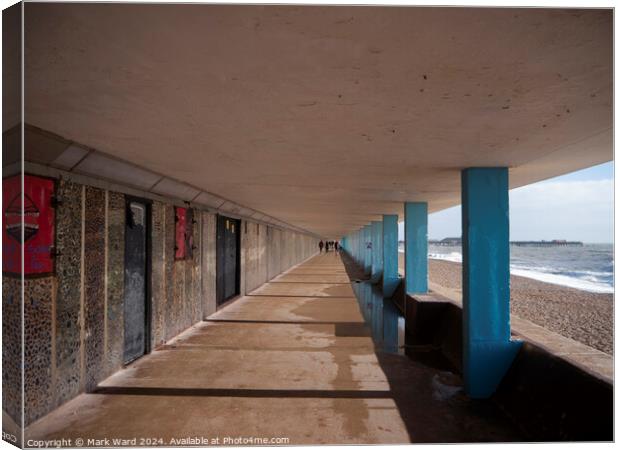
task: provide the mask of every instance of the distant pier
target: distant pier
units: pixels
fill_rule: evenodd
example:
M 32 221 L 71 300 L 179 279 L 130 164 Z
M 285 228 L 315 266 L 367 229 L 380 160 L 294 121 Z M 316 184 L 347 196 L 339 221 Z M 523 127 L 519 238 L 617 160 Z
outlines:
M 510 245 L 522 247 L 567 247 L 565 246 L 574 247 L 583 247 L 583 242 L 578 241 L 556 240 L 547 241 L 543 240 L 541 241 L 510 241 Z M 445 238 L 441 240 L 429 240 L 429 244 L 443 246 L 460 246 L 462 243 L 461 238 L 450 237 L 452 238 Z
M 563 247 L 567 246 L 574 247 L 582 247 L 584 242 L 577 241 L 555 240 L 550 241 L 511 241 L 510 245 L 525 247 Z

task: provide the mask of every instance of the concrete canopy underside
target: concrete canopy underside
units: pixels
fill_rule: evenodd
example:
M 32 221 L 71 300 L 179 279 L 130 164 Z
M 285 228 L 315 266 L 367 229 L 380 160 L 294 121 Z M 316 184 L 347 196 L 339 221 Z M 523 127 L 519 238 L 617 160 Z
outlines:
M 509 166 L 511 188 L 612 160 L 612 11 L 606 10 L 266 6 L 64 4 L 25 4 L 25 122 L 258 210 L 322 236 L 338 237 L 386 214 L 403 214 L 403 201 L 428 201 L 431 213 L 460 203 L 460 169 L 475 166 Z

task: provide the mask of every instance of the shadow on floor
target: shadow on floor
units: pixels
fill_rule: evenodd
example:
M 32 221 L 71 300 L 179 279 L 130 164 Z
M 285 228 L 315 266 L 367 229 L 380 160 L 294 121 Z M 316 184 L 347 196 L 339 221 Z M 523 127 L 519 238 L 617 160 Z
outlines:
M 309 320 L 305 321 L 286 321 L 264 320 L 229 319 L 205 319 L 204 322 L 223 323 L 237 323 L 283 325 L 334 325 L 335 336 L 340 337 L 368 337 L 372 335 L 369 329 L 365 324 L 357 322 L 340 322 L 318 321 Z
M 323 390 L 289 389 L 285 390 L 277 389 L 238 389 L 216 388 L 171 388 L 149 387 L 127 387 L 108 386 L 99 387 L 92 393 L 102 395 L 127 395 L 197 397 L 224 397 L 247 398 L 298 398 L 369 399 L 379 399 L 392 398 L 392 391 L 370 390 Z

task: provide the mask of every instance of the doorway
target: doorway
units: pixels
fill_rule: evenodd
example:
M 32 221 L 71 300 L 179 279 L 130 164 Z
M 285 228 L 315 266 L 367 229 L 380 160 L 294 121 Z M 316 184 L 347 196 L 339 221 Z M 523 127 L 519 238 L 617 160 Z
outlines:
M 239 294 L 240 288 L 240 220 L 218 215 L 217 217 L 216 270 L 216 304 L 219 306 Z
M 149 352 L 150 334 L 150 305 L 148 301 L 150 286 L 150 203 L 146 200 L 126 197 L 125 245 L 124 307 L 124 348 L 123 361 L 127 364 Z

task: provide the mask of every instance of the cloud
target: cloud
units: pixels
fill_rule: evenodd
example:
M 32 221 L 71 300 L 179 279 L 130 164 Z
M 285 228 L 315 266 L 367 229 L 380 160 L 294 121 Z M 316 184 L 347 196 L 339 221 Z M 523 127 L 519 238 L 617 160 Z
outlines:
M 586 242 L 613 242 L 613 180 L 597 180 L 595 181 L 563 181 L 538 183 L 512 190 L 510 194 L 510 211 L 511 240 L 537 239 L 557 239 L 580 240 Z
M 613 242 L 613 179 L 590 181 L 547 181 L 533 184 L 510 191 L 510 239 L 515 240 L 546 240 L 557 239 L 578 240 L 586 242 Z M 429 237 L 435 239 L 461 235 L 461 213 L 460 206 L 429 215 Z

